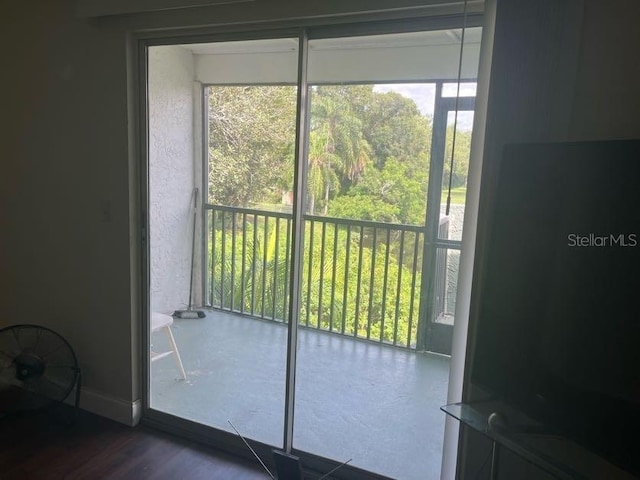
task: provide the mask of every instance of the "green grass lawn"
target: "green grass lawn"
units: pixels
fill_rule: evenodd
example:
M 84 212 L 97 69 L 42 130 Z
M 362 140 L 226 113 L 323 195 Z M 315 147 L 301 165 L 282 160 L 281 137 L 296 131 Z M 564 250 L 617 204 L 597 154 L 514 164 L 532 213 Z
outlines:
M 466 195 L 466 186 L 461 187 L 452 188 L 451 193 L 451 204 L 464 204 Z M 448 192 L 446 188 L 443 188 L 441 200 L 442 204 L 446 204 L 447 196 Z

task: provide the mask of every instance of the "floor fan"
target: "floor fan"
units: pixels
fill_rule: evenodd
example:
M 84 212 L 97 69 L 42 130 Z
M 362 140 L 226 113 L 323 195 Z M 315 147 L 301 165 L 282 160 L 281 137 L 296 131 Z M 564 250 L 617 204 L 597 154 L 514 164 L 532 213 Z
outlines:
M 46 327 L 34 325 L 13 325 L 0 330 L 0 416 L 20 412 L 33 411 L 64 402 L 75 387 L 75 413 L 78 410 L 81 378 L 76 356 L 70 344 L 56 332 Z

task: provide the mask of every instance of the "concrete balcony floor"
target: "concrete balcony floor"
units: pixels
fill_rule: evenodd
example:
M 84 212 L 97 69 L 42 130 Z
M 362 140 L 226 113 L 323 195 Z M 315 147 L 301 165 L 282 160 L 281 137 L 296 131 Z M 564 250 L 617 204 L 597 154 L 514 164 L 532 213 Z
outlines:
M 301 327 L 298 337 L 294 431 L 293 448 L 340 461 L 352 458 L 352 465 L 394 478 L 429 480 L 439 479 L 445 416 L 438 408 L 446 403 L 449 364 L 448 357 L 414 352 Z M 187 381 L 179 380 L 179 372 L 171 356 L 152 363 L 151 388 L 151 408 L 230 432 L 229 419 L 245 437 L 280 447 L 283 441 L 286 347 L 286 325 L 217 311 L 208 311 L 204 319 L 177 319 L 172 327 L 187 373 Z M 152 335 L 153 350 L 164 350 L 167 341 L 161 331 Z

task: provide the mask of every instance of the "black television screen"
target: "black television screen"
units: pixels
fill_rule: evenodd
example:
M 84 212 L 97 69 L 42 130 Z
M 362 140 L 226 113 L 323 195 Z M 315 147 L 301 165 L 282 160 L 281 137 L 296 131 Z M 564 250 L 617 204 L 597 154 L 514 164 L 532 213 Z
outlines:
M 472 363 L 471 381 L 501 400 L 636 474 L 640 471 L 640 244 L 640 140 L 514 145 L 506 146 L 501 165 L 482 273 L 476 286 L 479 290 L 476 345 Z

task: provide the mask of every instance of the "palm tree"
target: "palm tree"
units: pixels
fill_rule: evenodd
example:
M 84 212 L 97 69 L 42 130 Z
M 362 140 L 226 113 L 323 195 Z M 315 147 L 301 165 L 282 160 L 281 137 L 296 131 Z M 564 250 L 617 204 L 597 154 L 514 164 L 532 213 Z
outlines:
M 286 251 L 286 242 L 287 227 L 284 220 L 272 218 L 258 221 L 254 228 L 252 221 L 245 221 L 239 214 L 231 214 L 236 216 L 237 227 L 233 228 L 229 217 L 226 228 L 222 229 L 219 221 L 215 221 L 215 247 L 209 242 L 209 255 L 215 254 L 212 261 L 214 282 L 212 304 L 221 308 L 237 311 L 248 312 L 286 322 L 288 318 L 287 304 L 290 257 Z M 226 248 L 223 256 L 223 241 Z M 224 213 L 215 216 L 220 219 Z
M 361 120 L 355 114 L 349 102 L 346 98 L 333 95 L 323 87 L 319 87 L 314 90 L 315 94 L 312 99 L 311 118 L 311 131 L 309 137 L 308 179 L 309 211 L 314 214 L 316 207 L 316 201 L 319 197 L 324 199 L 323 212 L 326 216 L 331 191 L 339 190 L 346 183 L 350 184 L 361 174 L 370 159 L 370 148 L 363 136 Z
M 325 204 L 323 213 L 326 215 L 330 191 L 339 185 L 339 178 L 336 172 L 340 167 L 342 161 L 341 157 L 334 153 L 329 145 L 331 141 L 323 130 L 319 130 L 310 132 L 308 162 L 309 167 L 308 174 L 309 213 L 315 213 L 316 205 L 316 199 L 324 196 Z

